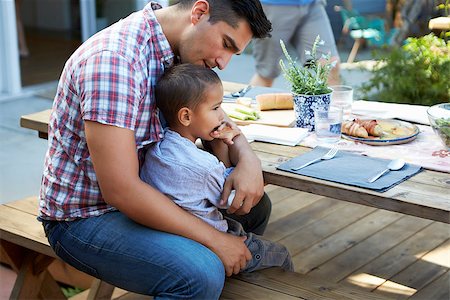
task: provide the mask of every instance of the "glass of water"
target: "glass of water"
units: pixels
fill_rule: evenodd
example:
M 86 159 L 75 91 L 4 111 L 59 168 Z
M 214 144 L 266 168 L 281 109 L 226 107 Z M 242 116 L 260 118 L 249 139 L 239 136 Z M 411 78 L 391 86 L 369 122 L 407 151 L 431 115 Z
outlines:
M 353 99 L 353 88 L 350 86 L 341 85 L 337 85 L 335 86 L 331 86 L 332 91 L 331 98 L 331 106 L 341 107 L 343 110 L 343 120 L 347 120 L 351 118 L 351 114 Z
M 341 129 L 343 117 L 343 111 L 342 107 L 337 107 L 331 106 L 329 107 L 323 107 L 319 108 L 314 111 L 315 125 L 315 130 L 316 136 L 318 141 L 322 143 L 335 143 L 340 140 L 341 134 Z

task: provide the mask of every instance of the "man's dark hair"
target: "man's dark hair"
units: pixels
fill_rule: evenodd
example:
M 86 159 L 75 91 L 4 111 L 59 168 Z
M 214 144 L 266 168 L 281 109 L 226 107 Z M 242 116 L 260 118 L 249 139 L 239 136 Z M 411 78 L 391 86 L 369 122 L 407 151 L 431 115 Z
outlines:
M 220 84 L 221 86 L 221 81 L 218 75 L 212 70 L 203 66 L 188 64 L 180 64 L 168 68 L 156 84 L 155 92 L 156 104 L 165 118 L 169 125 L 173 125 L 177 118 L 178 111 L 183 107 L 187 107 L 194 110 L 203 100 L 206 89 L 209 85 Z
M 270 33 L 272 30 L 272 25 L 266 16 L 259 0 L 207 0 L 210 7 L 210 17 L 209 21 L 212 25 L 222 20 L 235 29 L 238 25 L 238 22 L 243 19 L 249 23 L 254 38 L 263 38 L 270 37 Z M 179 4 L 181 8 L 188 8 L 194 4 L 195 0 L 180 0 Z

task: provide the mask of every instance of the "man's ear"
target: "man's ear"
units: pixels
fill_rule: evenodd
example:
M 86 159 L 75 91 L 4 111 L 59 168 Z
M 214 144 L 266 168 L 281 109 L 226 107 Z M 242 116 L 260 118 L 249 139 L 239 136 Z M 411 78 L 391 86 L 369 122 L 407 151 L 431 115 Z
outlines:
M 194 3 L 194 4 L 191 11 L 191 21 L 194 25 L 198 23 L 202 16 L 209 13 L 209 3 L 205 0 L 199 0 Z
M 187 108 L 188 107 L 184 107 L 179 110 L 177 115 L 179 123 L 186 127 L 190 125 L 192 118 L 192 113 L 191 109 Z

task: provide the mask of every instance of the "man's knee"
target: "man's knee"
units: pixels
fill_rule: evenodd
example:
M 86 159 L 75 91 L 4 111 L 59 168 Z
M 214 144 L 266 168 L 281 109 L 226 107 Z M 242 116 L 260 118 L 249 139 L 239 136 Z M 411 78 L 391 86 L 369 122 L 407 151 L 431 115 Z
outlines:
M 272 208 L 272 204 L 270 198 L 265 192 L 259 203 L 253 208 L 252 213 L 252 220 L 250 220 L 249 225 L 247 232 L 252 232 L 258 235 L 263 235 L 268 223 L 270 216 Z
M 225 280 L 225 272 L 223 264 L 219 258 L 214 254 L 210 255 L 204 256 L 197 256 L 195 260 L 183 275 L 186 281 L 187 287 L 186 291 L 190 294 L 186 295 L 191 299 L 217 299 L 219 298 L 223 288 Z
M 227 214 L 226 210 L 221 210 L 222 214 L 241 223 L 245 232 L 251 232 L 258 235 L 263 235 L 268 223 L 271 211 L 272 205 L 270 199 L 265 192 L 263 196 L 256 206 L 252 208 L 250 212 L 246 215 Z

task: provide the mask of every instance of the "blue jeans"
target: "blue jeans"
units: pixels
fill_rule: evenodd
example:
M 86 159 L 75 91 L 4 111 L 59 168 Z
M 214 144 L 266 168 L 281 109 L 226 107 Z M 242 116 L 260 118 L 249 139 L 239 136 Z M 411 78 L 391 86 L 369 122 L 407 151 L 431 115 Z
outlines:
M 120 212 L 116 211 L 104 214 L 98 217 L 93 217 L 68 222 L 42 221 L 51 246 L 59 257 L 67 263 L 84 272 L 120 288 L 137 293 L 155 296 L 155 299 L 218 299 L 224 286 L 225 272 L 221 260 L 208 248 L 192 240 L 179 236 L 154 230 L 136 223 Z M 271 210 L 270 199 L 265 195 L 260 202 L 247 216 L 248 220 L 243 225 L 245 230 L 251 232 L 255 229 L 260 233 L 264 231 Z M 255 228 L 247 227 L 249 223 Z

